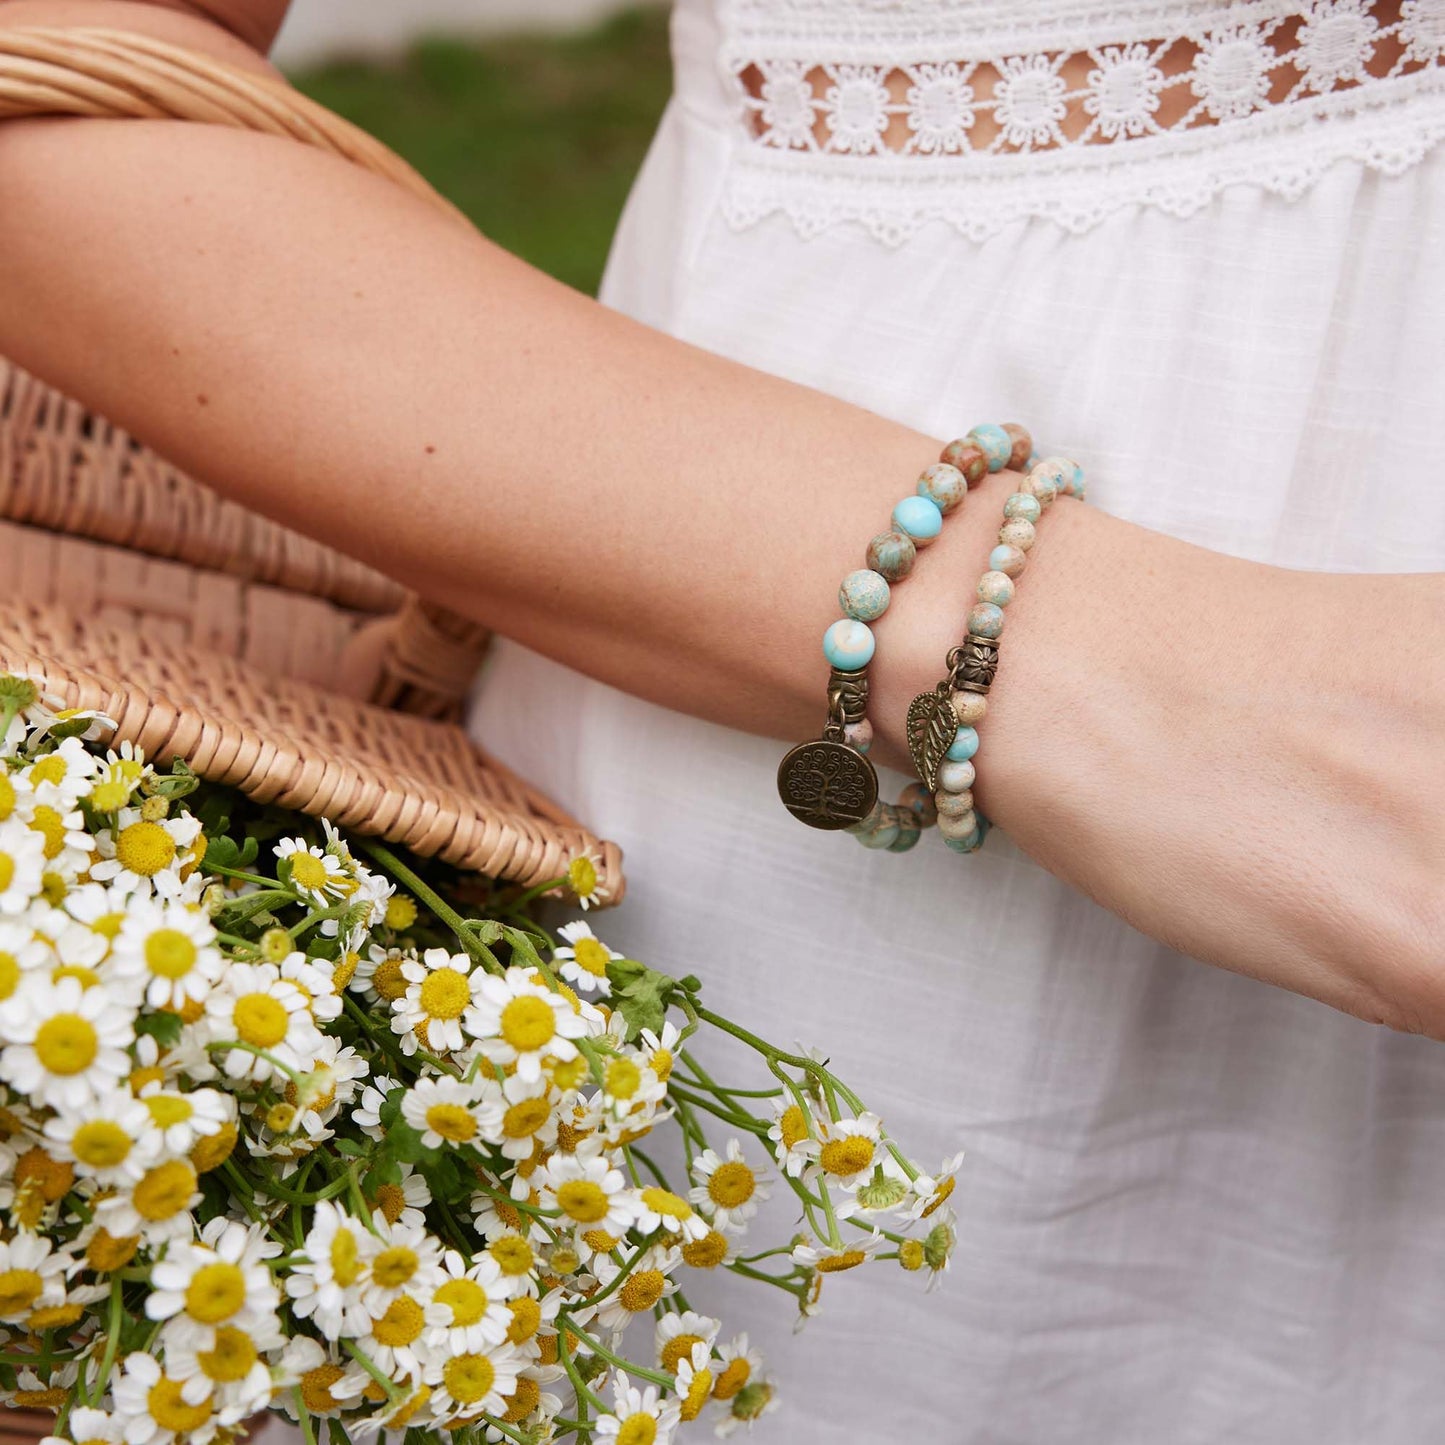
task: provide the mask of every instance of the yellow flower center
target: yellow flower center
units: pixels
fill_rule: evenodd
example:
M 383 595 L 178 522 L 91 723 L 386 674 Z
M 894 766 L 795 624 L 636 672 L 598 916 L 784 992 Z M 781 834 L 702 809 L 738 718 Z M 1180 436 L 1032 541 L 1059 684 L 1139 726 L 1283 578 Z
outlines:
M 316 1367 L 302 1375 L 300 1382 L 302 1401 L 308 1411 L 314 1414 L 321 1414 L 339 1409 L 339 1403 L 331 1392 L 331 1387 L 341 1379 L 345 1372 L 341 1366 L 333 1363 L 327 1363 Z
M 190 1159 L 199 1173 L 209 1172 L 219 1167 L 232 1153 L 238 1141 L 238 1129 L 234 1122 L 227 1121 L 216 1133 L 199 1139 L 191 1150 Z
M 98 1273 L 107 1273 L 125 1267 L 134 1256 L 140 1244 L 139 1236 L 114 1237 L 101 1227 L 86 1245 L 85 1260 L 92 1270 Z
M 429 1385 L 421 1384 L 413 1394 L 394 1410 L 384 1417 L 386 1429 L 390 1431 L 404 1430 L 407 1424 L 430 1399 L 433 1392 Z
M 388 1001 L 394 1001 L 405 994 L 409 985 L 401 971 L 401 960 L 387 957 L 378 964 L 372 976 L 372 986 L 381 998 Z
M 199 1405 L 189 1405 L 181 1394 L 181 1383 L 162 1376 L 147 1394 L 147 1411 L 158 1426 L 182 1436 L 199 1430 L 211 1420 L 212 1411 L 209 1399 Z
M 534 1412 L 540 1403 L 540 1385 L 534 1380 L 524 1375 L 517 1378 L 516 1388 L 513 1394 L 504 1398 L 509 1402 L 503 1418 L 510 1423 L 516 1423 L 524 1420 Z
M 89 794 L 89 801 L 95 810 L 102 813 L 116 813 L 130 800 L 131 786 L 122 780 L 110 779 L 94 785 Z
M 9 1398 L 9 1403 L 17 1408 L 43 1410 L 55 1413 L 65 1406 L 69 1397 L 69 1391 L 61 1386 L 47 1389 L 33 1390 L 17 1390 Z
M 530 1136 L 545 1125 L 550 1115 L 550 1108 L 544 1097 L 523 1100 L 509 1107 L 503 1117 L 502 1130 L 505 1137 L 516 1139 Z
M 507 1330 L 507 1339 L 513 1344 L 519 1345 L 535 1335 L 541 1323 L 541 1309 L 537 1301 L 529 1296 L 522 1296 L 508 1303 L 513 1318 Z
M 223 1261 L 216 1261 L 202 1266 L 194 1274 L 186 1289 L 186 1312 L 192 1318 L 203 1324 L 216 1324 L 236 1314 L 245 1303 L 245 1277 L 239 1266 Z
M 907 1271 L 918 1271 L 922 1266 L 925 1259 L 924 1245 L 916 1239 L 903 1240 L 899 1247 L 898 1255 L 900 1267 Z
M 9 998 L 18 984 L 20 976 L 20 969 L 18 961 L 12 953 L 0 949 L 0 999 Z
M 872 1163 L 874 1155 L 874 1146 L 871 1140 L 858 1135 L 850 1135 L 824 1143 L 820 1153 L 820 1163 L 826 1172 L 840 1176 L 847 1176 L 858 1173 Z
M 289 1021 L 287 1012 L 280 1002 L 269 994 L 254 992 L 238 997 L 233 1010 L 233 1020 L 239 1039 L 256 1047 L 269 1049 L 279 1043 L 286 1035 Z
M 713 1388 L 713 1398 L 725 1401 L 732 1399 L 748 1383 L 751 1373 L 751 1367 L 745 1358 L 734 1358 L 717 1376 Z
M 26 1151 L 15 1163 L 15 1180 L 17 1189 L 36 1191 L 44 1203 L 55 1203 L 68 1192 L 74 1181 L 74 1170 L 69 1163 L 53 1159 L 41 1148 L 37 1146 Z
M 193 941 L 185 934 L 174 928 L 159 928 L 146 938 L 144 953 L 145 961 L 151 973 L 162 978 L 173 980 L 183 977 L 196 963 L 198 951 Z
M 656 1438 L 657 1424 L 655 1417 L 650 1414 L 640 1412 L 631 1415 L 621 1423 L 616 1437 L 617 1445 L 652 1445 Z
M 533 1052 L 542 1049 L 554 1036 L 556 1027 L 554 1010 L 546 1001 L 533 995 L 524 995 L 510 1001 L 503 1009 L 500 1022 L 501 1037 L 519 1053 Z
M 168 1093 L 157 1093 L 147 1097 L 143 1100 L 155 1125 L 163 1129 L 188 1121 L 192 1117 L 194 1110 L 189 1100 L 180 1095 Z
M 423 982 L 420 991 L 420 1001 L 423 1009 L 430 1017 L 445 1020 L 458 1018 L 470 1002 L 471 990 L 466 975 L 453 968 L 445 967 L 431 972 Z
M 590 1180 L 569 1180 L 560 1186 L 556 1195 L 559 1208 L 571 1218 L 581 1223 L 595 1223 L 606 1217 L 609 1207 L 607 1196 L 598 1184 Z
M 619 1290 L 618 1297 L 625 1308 L 633 1314 L 649 1310 L 661 1299 L 667 1280 L 660 1270 L 649 1269 L 635 1272 L 628 1277 Z
M 258 1355 L 251 1338 L 243 1331 L 231 1326 L 225 1326 L 215 1331 L 215 1343 L 211 1350 L 197 1353 L 197 1361 L 203 1374 L 216 1383 L 232 1383 L 244 1379 L 257 1361 Z
M 688 1390 L 680 1408 L 680 1420 L 689 1421 L 696 1419 L 707 1402 L 713 1382 L 713 1376 L 710 1370 L 705 1368 L 695 1372 L 689 1384 Z
M 176 857 L 176 846 L 168 831 L 158 823 L 143 819 L 124 827 L 116 837 L 116 857 L 123 867 L 141 877 L 152 877 L 171 864 Z
M 278 1102 L 269 1107 L 265 1116 L 265 1126 L 274 1133 L 289 1133 L 297 1120 L 297 1108 L 289 1102 Z
M 56 858 L 63 849 L 66 829 L 63 818 L 56 809 L 48 805 L 39 805 L 34 810 L 29 826 L 34 831 L 40 833 L 44 840 L 44 855 L 47 860 Z
M 328 880 L 328 872 L 322 860 L 310 853 L 298 851 L 290 856 L 292 881 L 300 888 L 314 891 L 324 888 Z
M 957 1183 L 953 1176 L 949 1176 L 938 1185 L 928 1204 L 922 1211 L 920 1217 L 927 1217 L 934 1213 L 954 1192 Z
M 661 1047 L 653 1051 L 649 1062 L 654 1072 L 660 1080 L 665 1082 L 670 1076 L 674 1065 L 674 1056 L 670 1050 Z
M 59 907 L 69 893 L 69 884 L 62 873 L 52 870 L 47 870 L 42 873 L 41 884 L 41 895 L 52 907 Z
M 602 1229 L 589 1229 L 583 1233 L 582 1237 L 585 1243 L 594 1251 L 601 1253 L 610 1253 L 620 1242 L 619 1238 Z
M 372 1278 L 384 1288 L 393 1289 L 400 1288 L 414 1276 L 420 1264 L 419 1258 L 414 1250 L 408 1246 L 399 1245 L 386 1248 L 378 1254 L 372 1266 Z
M 181 1160 L 168 1160 L 147 1172 L 135 1188 L 132 1199 L 136 1211 L 145 1221 L 156 1222 L 169 1219 L 188 1207 L 196 1187 L 196 1172 L 188 1161 Z
M 607 1093 L 615 1098 L 623 1100 L 632 1098 L 641 1086 L 642 1078 L 641 1072 L 630 1059 L 616 1059 L 609 1064 L 605 1074 L 605 1088 Z
M 402 931 L 412 926 L 416 921 L 418 914 L 417 905 L 408 895 L 396 893 L 388 900 L 385 913 L 385 926 L 394 931 Z
M 359 955 L 353 951 L 346 951 L 335 964 L 332 971 L 332 980 L 334 988 L 339 992 L 345 990 L 353 979 L 360 961 Z
M 605 977 L 607 965 L 610 960 L 609 950 L 598 939 L 591 937 L 583 937 L 578 939 L 574 947 L 575 962 L 584 970 L 595 977 Z
M 790 1150 L 807 1137 L 807 1122 L 802 1108 L 795 1104 L 787 1107 L 780 1118 L 780 1137 L 785 1149 Z
M 77 1304 L 64 1304 L 33 1310 L 26 1320 L 27 1328 L 33 1333 L 41 1333 L 48 1330 L 66 1327 L 76 1323 L 85 1315 L 85 1307 Z
M 60 965 L 53 970 L 52 977 L 57 982 L 64 978 L 72 978 L 81 983 L 83 989 L 98 985 L 101 981 L 100 976 L 91 968 L 78 964 Z
M 867 1256 L 863 1251 L 854 1249 L 820 1259 L 815 1267 L 821 1273 L 839 1272 L 856 1267 L 865 1262 Z
M 443 1382 L 448 1392 L 454 1400 L 463 1405 L 475 1404 L 485 1399 L 492 1391 L 495 1378 L 495 1371 L 489 1359 L 481 1355 L 458 1355 L 447 1361 L 443 1369 Z
M 559 1089 L 568 1090 L 579 1088 L 589 1071 L 586 1059 L 579 1054 L 576 1058 L 564 1061 L 552 1060 L 551 1065 L 551 1074 L 553 1081 Z
M 701 1337 L 691 1333 L 683 1333 L 674 1337 L 665 1344 L 661 1353 L 661 1365 L 666 1372 L 675 1374 L 681 1361 L 690 1357 L 694 1345 L 706 1342 Z
M 384 1183 L 376 1189 L 371 1199 L 373 1206 L 381 1210 L 388 1224 L 395 1224 L 400 1218 L 406 1207 L 405 1193 L 402 1186 L 391 1183 Z
M 474 1280 L 465 1277 L 450 1279 L 436 1289 L 433 1296 L 436 1303 L 450 1307 L 453 1327 L 464 1327 L 476 1324 L 481 1320 L 489 1305 L 489 1298 L 484 1288 Z
M 132 1147 L 131 1137 L 117 1124 L 108 1120 L 98 1120 L 81 1124 L 71 1138 L 72 1151 L 79 1162 L 95 1169 L 108 1169 L 116 1167 L 126 1159 Z
M 48 783 L 56 785 L 63 781 L 67 773 L 67 764 L 64 755 L 52 753 L 34 763 L 30 770 L 31 781 L 37 785 Z
M 372 1333 L 379 1344 L 394 1348 L 410 1345 L 420 1336 L 425 1325 L 425 1315 L 421 1306 L 413 1299 L 407 1296 L 401 1296 L 390 1304 L 384 1314 L 372 1320 Z
M 24 1313 L 42 1293 L 45 1284 L 40 1274 L 30 1269 L 12 1269 L 0 1273 L 0 1315 L 8 1316 Z
M 681 1220 L 691 1217 L 693 1213 L 691 1205 L 675 1193 L 653 1186 L 648 1186 L 641 1191 L 642 1202 L 651 1210 L 661 1216 Z
M 461 1104 L 443 1102 L 429 1106 L 426 1112 L 425 1119 L 429 1130 L 452 1142 L 465 1143 L 470 1141 L 476 1136 L 478 1125 L 475 1116 Z
M 595 864 L 589 856 L 584 854 L 578 856 L 571 861 L 568 868 L 568 881 L 574 893 L 580 898 L 590 898 L 597 891 L 598 879 Z
M 527 1273 L 531 1270 L 534 1260 L 534 1254 L 530 1243 L 520 1235 L 511 1235 L 497 1240 L 489 1246 L 489 1251 L 504 1275 L 514 1278 Z
M 355 1282 L 362 1271 L 356 1237 L 349 1229 L 341 1228 L 333 1237 L 329 1251 L 329 1260 L 333 1276 L 338 1284 L 347 1287 Z
M 61 1076 L 71 1076 L 81 1073 L 91 1065 L 99 1049 L 99 1040 L 94 1026 L 80 1014 L 60 1013 L 46 1020 L 37 1031 L 34 1047 L 38 1061 L 47 1072 Z
M 0 771 L 0 821 L 8 820 L 12 814 L 17 799 L 17 795 L 12 780 Z
M 756 1178 L 752 1169 L 740 1161 L 729 1160 L 722 1163 L 714 1170 L 708 1182 L 708 1195 L 714 1203 L 724 1208 L 736 1208 L 747 1202 L 755 1194 Z
M 165 1079 L 165 1073 L 163 1069 L 157 1066 L 138 1068 L 132 1071 L 128 1077 L 128 1081 L 132 1094 L 138 1097 L 142 1090 L 150 1083 L 163 1083 Z
M 554 1249 L 550 1258 L 550 1266 L 554 1273 L 561 1274 L 572 1274 L 581 1266 L 582 1261 L 580 1256 L 576 1250 L 566 1245 L 561 1245 Z

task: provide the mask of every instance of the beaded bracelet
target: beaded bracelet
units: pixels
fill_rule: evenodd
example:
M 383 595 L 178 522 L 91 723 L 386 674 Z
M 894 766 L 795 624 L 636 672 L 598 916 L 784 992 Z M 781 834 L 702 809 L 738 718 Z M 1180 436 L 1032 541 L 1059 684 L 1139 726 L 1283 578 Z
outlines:
M 850 829 L 866 847 L 905 851 L 917 843 L 922 828 L 933 822 L 931 791 L 911 783 L 896 804 L 879 803 L 877 771 L 867 756 L 874 735 L 867 719 L 868 669 L 877 644 L 869 624 L 883 615 L 891 599 L 891 587 L 911 574 L 918 550 L 940 535 L 944 517 L 963 503 L 969 488 L 977 486 L 988 473 L 1027 463 L 1034 445 L 1027 430 L 1015 424 L 986 424 L 949 443 L 918 479 L 915 494 L 902 499 L 892 511 L 891 529 L 873 538 L 866 551 L 866 568 L 849 574 L 840 585 L 839 602 L 845 615 L 826 629 L 822 650 L 831 665 L 826 723 L 820 738 L 797 745 L 786 754 L 778 769 L 778 792 L 791 813 L 810 826 L 826 830 Z
M 1004 521 L 975 592 L 977 600 L 968 613 L 964 642 L 947 653 L 947 673 L 933 691 L 916 696 L 907 713 L 906 738 L 926 798 L 920 815 L 932 814 L 949 849 L 964 853 L 978 851 L 990 827 L 989 820 L 974 808 L 975 757 L 980 743 L 976 726 L 986 712 L 986 699 L 996 672 L 1005 608 L 1014 596 L 1016 578 L 1023 572 L 1041 515 L 1061 493 L 1085 498 L 1084 474 L 1077 464 L 1062 457 L 1033 462 L 1019 489 L 1004 501 Z

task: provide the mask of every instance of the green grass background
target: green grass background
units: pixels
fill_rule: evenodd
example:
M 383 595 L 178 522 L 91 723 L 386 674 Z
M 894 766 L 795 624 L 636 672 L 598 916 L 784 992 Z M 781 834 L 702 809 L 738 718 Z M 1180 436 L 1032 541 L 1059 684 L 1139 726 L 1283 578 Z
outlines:
M 301 90 L 379 138 L 405 158 L 497 243 L 578 289 L 595 294 L 621 207 L 667 99 L 671 82 L 664 9 L 648 8 L 623 13 L 585 33 L 562 36 L 521 35 L 477 42 L 423 40 L 396 64 L 338 63 L 290 76 Z

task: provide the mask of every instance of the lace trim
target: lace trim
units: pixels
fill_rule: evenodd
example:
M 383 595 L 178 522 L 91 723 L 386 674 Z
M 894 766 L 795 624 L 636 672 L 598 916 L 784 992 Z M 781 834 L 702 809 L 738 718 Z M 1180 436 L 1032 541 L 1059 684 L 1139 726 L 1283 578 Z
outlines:
M 1139 202 L 1187 216 L 1231 184 L 1247 183 L 1296 197 L 1334 162 L 1350 158 L 1392 175 L 1415 163 L 1445 135 L 1445 0 L 1402 0 L 1395 18 L 1383 22 L 1367 0 L 1316 0 L 1305 7 L 1271 0 L 1228 6 L 1140 0 L 1126 10 L 1102 10 L 1077 0 L 961 6 L 954 0 L 733 0 L 723 7 L 726 62 L 743 139 L 723 200 L 729 222 L 740 228 L 780 211 L 808 236 L 844 221 L 860 222 L 878 239 L 896 245 L 929 220 L 943 220 L 978 240 L 1025 216 L 1044 216 L 1080 232 L 1121 206 Z

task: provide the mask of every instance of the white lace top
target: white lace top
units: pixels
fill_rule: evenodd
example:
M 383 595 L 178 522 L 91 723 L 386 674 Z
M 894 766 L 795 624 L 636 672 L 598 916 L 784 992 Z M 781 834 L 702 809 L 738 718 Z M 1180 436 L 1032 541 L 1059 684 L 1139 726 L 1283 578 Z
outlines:
M 1352 158 L 1391 174 L 1411 165 L 1445 134 L 1445 0 L 1400 0 L 1390 7 L 1365 0 L 1241 0 L 1117 0 L 718 0 L 715 7 L 681 0 L 678 93 L 728 110 L 737 140 L 723 203 L 730 222 L 741 228 L 780 211 L 805 235 L 851 220 L 886 242 L 901 242 L 925 222 L 941 218 L 976 240 L 1023 216 L 1046 216 L 1078 232 L 1120 206 L 1141 203 L 1188 215 L 1230 184 L 1247 183 L 1295 196 L 1337 159 Z M 687 36 L 700 29 L 691 67 Z

